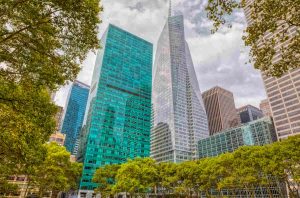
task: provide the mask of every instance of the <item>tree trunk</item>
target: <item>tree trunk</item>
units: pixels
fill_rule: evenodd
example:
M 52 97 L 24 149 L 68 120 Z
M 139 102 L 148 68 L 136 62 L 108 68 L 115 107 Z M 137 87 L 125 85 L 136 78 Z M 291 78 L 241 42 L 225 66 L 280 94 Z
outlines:
M 270 189 L 270 185 L 267 185 L 266 189 L 267 187 L 267 190 L 268 194 L 269 193 L 270 198 L 273 198 L 273 195 Z
M 286 185 L 287 183 L 288 191 L 288 196 L 290 196 L 290 198 L 294 198 L 293 192 L 290 185 L 288 178 L 286 178 L 285 181 Z M 295 196 L 295 198 L 296 198 L 296 197 Z
M 60 191 L 53 190 L 51 194 L 51 198 L 57 198 L 57 196 L 59 192 Z
M 27 197 L 28 189 L 30 185 L 30 181 L 29 176 L 27 176 L 27 180 L 28 182 L 26 188 L 25 187 L 24 198 L 26 198 Z
M 209 192 L 208 191 L 207 189 L 205 192 L 205 193 L 207 197 L 208 198 L 210 198 L 211 197 Z

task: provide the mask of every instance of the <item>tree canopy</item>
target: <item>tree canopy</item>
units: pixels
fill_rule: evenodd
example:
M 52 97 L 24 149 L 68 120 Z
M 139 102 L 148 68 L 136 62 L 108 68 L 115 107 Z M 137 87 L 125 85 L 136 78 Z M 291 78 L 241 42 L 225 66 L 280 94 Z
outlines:
M 66 0 L 62 1 L 58 0 L 0 0 L 0 76 L 6 80 L 12 80 L 16 82 L 23 81 L 30 81 L 38 85 L 45 85 L 51 89 L 63 84 L 68 80 L 74 79 L 78 74 L 80 67 L 80 62 L 84 60 L 88 52 L 99 47 L 99 43 L 97 37 L 98 30 L 97 26 L 100 22 L 99 15 L 101 8 L 99 5 L 100 0 L 80 0 L 82 1 Z
M 80 163 L 70 161 L 70 153 L 66 151 L 65 147 L 60 146 L 55 143 L 51 143 L 49 144 L 45 144 L 44 146 L 46 150 L 46 156 L 44 161 L 38 166 L 34 167 L 36 169 L 28 176 L 32 181 L 31 186 L 35 188 L 36 186 L 39 190 L 39 197 L 42 197 L 44 193 L 48 192 L 52 192 L 52 197 L 56 197 L 57 193 L 61 191 L 66 192 L 70 190 L 77 190 L 78 185 L 79 181 L 82 171 L 82 164 Z
M 246 45 L 251 47 L 250 55 L 256 69 L 259 69 L 268 75 L 279 77 L 289 70 L 300 67 L 300 15 L 299 17 L 300 4 L 299 0 L 209 0 L 206 9 L 208 13 L 208 18 L 212 20 L 214 24 L 213 32 L 216 32 L 223 24 L 230 24 L 230 21 L 227 16 L 232 15 L 235 10 L 243 8 L 250 12 L 248 16 L 252 19 L 248 21 L 248 26 L 245 31 L 244 40 Z
M 52 197 L 57 197 L 58 192 L 67 192 L 71 190 L 77 190 L 82 171 L 82 164 L 80 163 L 70 161 L 70 154 L 65 147 L 60 146 L 56 143 L 51 143 L 43 144 L 41 148 L 37 148 L 42 151 L 38 157 L 37 155 L 35 160 L 40 163 L 31 163 L 33 164 L 26 163 L 26 171 L 23 170 L 17 173 L 15 169 L 1 169 L 6 166 L 0 166 L 1 171 L 8 171 L 7 177 L 0 177 L 0 195 L 8 195 L 13 193 L 19 191 L 19 185 L 12 183 L 8 180 L 8 174 L 10 177 L 13 176 L 23 175 L 26 177 L 27 185 L 25 191 L 25 196 L 29 194 L 35 194 L 39 197 L 43 197 L 46 194 L 52 194 Z
M 90 50 L 95 50 L 100 46 L 97 37 L 98 25 L 101 21 L 99 15 L 102 10 L 99 0 L 63 0 L 0 0 L 0 131 L 0 180 L 8 174 L 29 174 L 30 168 L 40 164 L 46 151 L 43 145 L 48 140 L 51 133 L 55 132 L 55 116 L 57 109 L 50 99 L 50 94 L 68 81 L 75 79 L 80 69 L 80 65 Z
M 121 192 L 125 192 L 131 196 L 159 195 L 163 197 L 199 197 L 203 196 L 210 197 L 242 196 L 253 197 L 258 193 L 257 189 L 267 192 L 270 197 L 275 196 L 286 197 L 286 192 L 285 187 L 287 183 L 291 198 L 299 197 L 297 189 L 300 184 L 299 176 L 300 152 L 300 135 L 272 144 L 263 146 L 244 146 L 231 153 L 226 153 L 216 157 L 207 158 L 175 164 L 170 162 L 156 163 L 153 159 L 149 158 L 130 160 L 126 163 L 119 165 L 107 165 L 98 169 L 95 174 L 93 181 L 99 183 L 99 187 L 95 190 L 105 196 L 112 196 Z

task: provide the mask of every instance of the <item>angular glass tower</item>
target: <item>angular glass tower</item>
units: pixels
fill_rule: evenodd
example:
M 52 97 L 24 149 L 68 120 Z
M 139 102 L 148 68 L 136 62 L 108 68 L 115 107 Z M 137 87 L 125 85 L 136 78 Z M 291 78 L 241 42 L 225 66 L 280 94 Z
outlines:
M 184 19 L 182 15 L 173 16 L 170 4 L 169 16 L 159 39 L 157 46 L 156 56 L 153 73 L 153 91 L 152 96 L 153 110 L 152 115 L 153 115 L 151 135 L 151 157 L 158 161 L 168 161 L 179 162 L 193 159 L 197 157 L 197 142 L 201 139 L 209 136 L 207 118 L 201 94 L 188 45 L 185 39 L 184 23 Z
M 64 144 L 68 151 L 75 155 L 76 152 L 75 145 L 83 123 L 89 92 L 89 86 L 82 83 L 78 81 L 74 81 L 70 90 L 67 101 L 66 110 L 64 114 L 63 119 L 61 131 L 64 134 L 66 134 L 65 144 Z
M 146 41 L 113 25 L 109 25 L 101 40 L 101 48 L 98 53 L 94 70 L 91 89 L 88 103 L 89 107 L 85 117 L 85 124 L 81 134 L 82 138 L 79 145 L 78 159 L 84 163 L 83 174 L 80 185 L 81 192 L 92 190 L 97 186 L 92 180 L 93 175 L 98 167 L 110 164 L 117 164 L 125 162 L 128 159 L 138 157 L 148 157 L 150 153 L 151 108 L 152 67 L 153 45 Z

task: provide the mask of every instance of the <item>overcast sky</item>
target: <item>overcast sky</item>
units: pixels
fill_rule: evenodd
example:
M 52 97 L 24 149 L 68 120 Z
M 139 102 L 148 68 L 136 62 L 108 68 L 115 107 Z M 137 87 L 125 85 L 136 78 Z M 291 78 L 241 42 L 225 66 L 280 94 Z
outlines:
M 190 48 L 201 91 L 205 91 L 217 85 L 234 92 L 236 106 L 239 107 L 248 104 L 258 106 L 261 100 L 265 98 L 265 91 L 260 73 L 249 64 L 245 64 L 249 58 L 248 53 L 249 49 L 246 48 L 241 38 L 246 24 L 242 11 L 234 14 L 231 18 L 234 26 L 230 29 L 226 28 L 221 29 L 218 33 L 210 34 L 211 22 L 206 18 L 206 14 L 204 10 L 205 0 L 173 0 L 173 11 L 183 13 L 185 20 L 185 28 L 186 38 Z M 168 0 L 102 0 L 104 11 L 101 15 L 103 22 L 99 28 L 99 39 L 109 23 L 116 25 L 153 43 L 156 51 L 156 43 L 165 23 L 168 12 Z M 82 70 L 78 76 L 78 80 L 90 85 L 95 59 L 95 54 L 90 53 L 82 66 Z M 65 86 L 57 92 L 55 102 L 61 106 L 65 106 L 66 100 L 70 86 Z

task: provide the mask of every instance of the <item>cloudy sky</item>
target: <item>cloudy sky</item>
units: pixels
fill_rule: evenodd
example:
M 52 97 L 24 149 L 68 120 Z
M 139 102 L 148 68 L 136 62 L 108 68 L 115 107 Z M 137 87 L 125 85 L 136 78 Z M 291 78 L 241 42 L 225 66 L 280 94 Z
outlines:
M 249 58 L 248 53 L 249 49 L 245 48 L 241 38 L 246 24 L 242 11 L 236 13 L 231 17 L 233 26 L 231 29 L 225 28 L 221 29 L 218 33 L 210 34 L 211 22 L 206 18 L 206 14 L 204 10 L 205 0 L 173 0 L 173 8 L 174 12 L 182 12 L 185 18 L 185 26 L 186 38 L 191 51 L 200 87 L 202 92 L 216 85 L 226 88 L 234 93 L 236 105 L 238 107 L 248 104 L 258 106 L 260 101 L 266 97 L 262 80 L 259 72 L 254 69 L 250 64 L 245 64 Z M 155 45 L 162 30 L 168 13 L 168 0 L 102 0 L 104 11 L 101 15 L 103 22 L 99 28 L 99 39 L 109 23 L 116 25 L 151 42 Z M 90 84 L 95 60 L 95 54 L 90 53 L 82 65 L 82 70 L 77 79 L 87 84 Z M 65 86 L 58 91 L 56 95 L 55 102 L 61 106 L 65 105 L 70 86 Z

